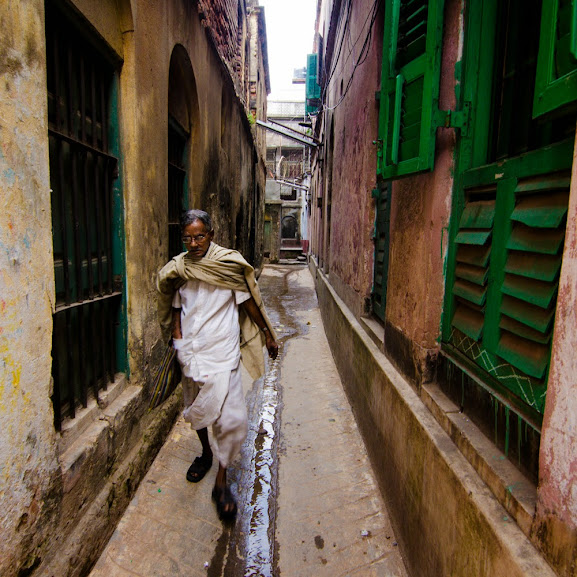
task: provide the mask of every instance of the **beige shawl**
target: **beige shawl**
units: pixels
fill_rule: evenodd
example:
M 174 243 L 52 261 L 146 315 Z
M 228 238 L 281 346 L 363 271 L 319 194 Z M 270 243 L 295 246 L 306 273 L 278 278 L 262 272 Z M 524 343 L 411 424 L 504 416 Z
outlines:
M 250 292 L 260 310 L 273 338 L 276 337 L 264 307 L 253 268 L 242 256 L 239 252 L 211 243 L 206 255 L 200 259 L 195 259 L 187 252 L 177 255 L 162 268 L 157 276 L 158 302 L 158 314 L 163 337 L 166 342 L 171 338 L 172 322 L 172 302 L 175 291 L 189 280 L 200 280 L 224 288 Z M 266 341 L 264 334 L 242 308 L 238 311 L 241 335 L 241 356 L 243 364 L 253 379 L 263 376 L 265 371 L 263 351 Z

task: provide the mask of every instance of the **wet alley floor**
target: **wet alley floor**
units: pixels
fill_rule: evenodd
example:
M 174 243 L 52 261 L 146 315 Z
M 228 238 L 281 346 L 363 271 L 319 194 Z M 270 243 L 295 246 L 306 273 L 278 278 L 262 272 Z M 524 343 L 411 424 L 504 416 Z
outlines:
M 229 469 L 229 481 L 238 500 L 239 514 L 234 525 L 223 525 L 219 520 L 210 496 L 217 467 L 216 462 L 204 480 L 197 484 L 187 482 L 184 474 L 195 456 L 201 453 L 197 434 L 180 418 L 137 492 L 90 577 L 263 576 L 301 577 L 332 576 L 403 577 L 407 575 L 380 493 L 326 341 L 312 279 L 306 265 L 266 266 L 259 282 L 268 311 L 279 338 L 279 357 L 268 365 L 267 375 L 252 385 L 247 373 L 243 373 L 249 417 L 249 433 L 239 461 Z

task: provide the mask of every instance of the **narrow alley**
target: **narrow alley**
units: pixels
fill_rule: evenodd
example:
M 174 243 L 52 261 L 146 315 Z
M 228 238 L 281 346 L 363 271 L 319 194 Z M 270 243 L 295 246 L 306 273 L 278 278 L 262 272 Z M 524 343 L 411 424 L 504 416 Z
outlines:
M 235 525 L 225 526 L 218 519 L 210 494 L 217 467 L 199 484 L 191 484 L 184 479 L 187 468 L 201 448 L 197 436 L 180 418 L 137 492 L 90 577 L 143 576 L 175 577 L 180 576 L 301 576 L 344 575 L 405 577 L 406 570 L 362 441 L 328 347 L 309 269 L 303 265 L 266 266 L 259 283 L 282 347 L 278 359 L 269 364 L 266 377 L 252 384 L 246 372 L 243 376 L 249 413 L 249 434 L 239 461 L 231 471 L 232 487 L 239 499 L 239 513 Z
M 7 0 L 0 7 L 0 295 L 0 577 L 347 576 L 476 577 L 577 577 L 577 0 L 164 0 Z M 203 431 L 198 438 L 181 416 L 188 385 L 150 411 L 151 399 L 175 373 L 168 370 L 169 340 L 181 337 L 180 356 L 191 354 L 185 377 L 234 372 L 234 393 L 219 380 L 220 397 L 241 419 L 222 418 L 236 430 L 235 458 L 246 434 L 244 401 L 249 415 L 248 437 L 234 465 L 218 454 L 205 479 L 195 484 L 185 478 L 204 475 L 213 455 Z M 174 312 L 190 279 L 241 292 L 226 321 L 199 313 L 211 301 L 193 287 L 197 344 L 180 330 L 186 307 Z M 206 367 L 192 366 L 200 342 L 223 354 Z M 247 346 L 245 373 L 239 379 L 236 318 Z M 258 271 L 270 319 L 261 312 L 253 272 Z M 233 525 L 218 520 L 235 513 L 228 485 L 239 507 Z M 270 355 L 265 377 L 259 341 Z

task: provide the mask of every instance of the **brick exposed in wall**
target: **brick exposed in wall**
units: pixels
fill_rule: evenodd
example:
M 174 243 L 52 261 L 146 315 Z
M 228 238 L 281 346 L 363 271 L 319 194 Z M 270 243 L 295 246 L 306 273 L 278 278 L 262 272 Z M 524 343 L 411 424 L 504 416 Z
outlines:
M 242 24 L 247 20 L 246 6 L 244 0 L 198 0 L 198 6 L 199 12 L 204 19 L 204 26 L 208 28 L 221 58 L 227 67 L 233 79 L 237 93 L 246 105 L 246 95 L 247 89 L 245 80 L 248 74 L 247 63 L 243 63 L 243 56 L 245 52 L 244 44 L 249 42 L 248 31 L 248 26 Z M 248 33 L 243 35 L 243 26 Z M 242 19 L 239 22 L 239 11 Z

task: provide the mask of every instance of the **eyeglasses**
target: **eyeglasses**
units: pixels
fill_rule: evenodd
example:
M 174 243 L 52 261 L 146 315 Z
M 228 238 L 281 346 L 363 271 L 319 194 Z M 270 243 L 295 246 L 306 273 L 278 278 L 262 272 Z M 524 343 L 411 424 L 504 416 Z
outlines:
M 207 237 L 208 236 L 204 234 L 200 234 L 193 237 L 189 236 L 183 236 L 181 240 L 185 244 L 191 244 L 193 240 L 198 244 L 202 243 Z

